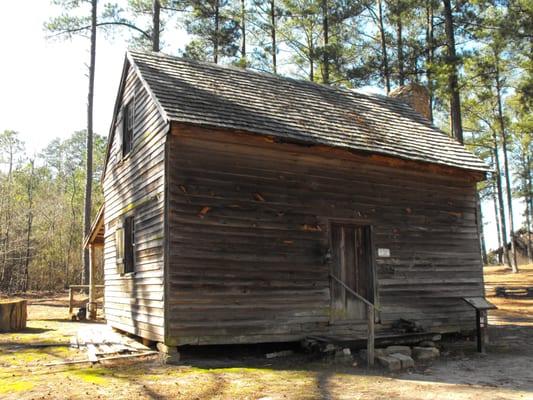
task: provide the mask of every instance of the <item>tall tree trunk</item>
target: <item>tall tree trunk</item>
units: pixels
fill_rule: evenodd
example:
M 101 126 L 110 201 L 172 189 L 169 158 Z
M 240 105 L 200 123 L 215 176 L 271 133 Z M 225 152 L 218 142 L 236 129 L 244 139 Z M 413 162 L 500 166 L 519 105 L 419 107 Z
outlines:
M 215 27 L 214 32 L 214 42 L 213 51 L 214 63 L 218 63 L 219 43 L 219 39 L 220 9 L 219 0 L 215 0 L 215 6 L 214 23 Z
M 403 43 L 403 28 L 401 10 L 396 18 L 398 18 L 397 23 L 397 42 L 398 64 L 398 80 L 399 86 L 405 86 L 404 58 Z
M 277 51 L 276 32 L 277 28 L 276 23 L 276 17 L 275 0 L 270 0 L 270 17 L 271 21 L 270 25 L 271 29 L 271 37 L 272 55 L 273 73 L 277 75 Z
M 526 208 L 525 212 L 526 222 L 526 241 L 527 255 L 529 262 L 533 261 L 533 251 L 530 233 L 531 222 L 531 218 L 530 197 L 531 193 L 530 182 L 528 178 L 530 174 L 528 162 L 528 155 L 522 153 L 522 168 L 524 169 L 523 184 L 524 189 L 525 193 L 525 200 Z
M 309 66 L 309 79 L 312 83 L 314 80 L 314 75 L 315 69 L 314 71 L 315 53 L 315 49 L 313 41 L 312 33 L 310 33 L 306 32 L 307 47 L 309 50 L 308 56 Z
M 450 72 L 448 77 L 448 81 L 450 94 L 450 113 L 451 131 L 454 137 L 461 143 L 463 143 L 463 136 L 460 97 L 458 83 L 457 58 L 455 42 L 455 38 L 453 22 L 453 17 L 451 4 L 451 0 L 443 0 L 444 7 L 445 29 L 447 44 L 447 60 L 450 67 Z
M 161 6 L 159 0 L 153 0 L 152 7 L 153 30 L 152 33 L 152 49 L 155 53 L 160 51 L 160 14 Z
M 5 228 L 4 242 L 3 247 L 2 268 L 0 276 L 0 285 L 5 284 L 8 272 L 8 254 L 10 250 L 10 230 L 12 214 L 11 209 L 12 189 L 13 161 L 14 154 L 13 145 L 10 145 L 9 149 L 8 180 L 6 199 Z
M 476 191 L 477 214 L 478 216 L 477 220 L 479 235 L 481 254 L 483 265 L 488 265 L 488 260 L 485 239 L 483 221 L 483 216 L 482 212 L 480 196 L 479 195 L 479 191 Z
M 244 62 L 246 65 L 246 13 L 245 0 L 241 0 L 241 53 L 241 58 Z
M 498 207 L 498 198 L 497 193 L 498 191 L 496 183 L 496 179 L 493 177 L 491 182 L 492 188 L 492 193 L 494 210 L 496 226 L 497 233 L 498 249 L 502 249 L 502 237 L 501 222 L 501 218 Z M 503 266 L 503 251 L 497 253 L 498 259 L 498 263 Z M 491 164 L 494 165 L 494 156 L 491 156 Z
M 485 230 L 483 226 L 483 212 L 481 208 L 481 199 L 478 192 L 480 191 L 476 190 L 476 196 L 477 218 L 477 224 L 479 235 L 479 241 L 481 252 L 481 258 L 483 262 L 483 265 L 487 265 L 489 263 L 487 255 L 487 246 L 485 243 Z
M 27 226 L 26 249 L 26 253 L 23 273 L 22 290 L 24 292 L 26 292 L 29 286 L 29 264 L 31 252 L 31 241 L 33 218 L 33 191 L 34 169 L 34 160 L 30 160 L 30 164 L 31 168 L 30 173 L 30 177 L 28 185 L 28 213 Z
M 378 22 L 378 26 L 380 34 L 380 39 L 382 58 L 382 71 L 385 83 L 386 93 L 389 94 L 391 90 L 390 75 L 388 59 L 386 39 L 383 18 L 383 13 L 382 0 L 377 0 Z
M 322 71 L 323 75 L 323 83 L 328 84 L 330 80 L 329 75 L 329 51 L 328 47 L 329 41 L 329 37 L 328 14 L 329 16 L 328 0 L 322 0 L 323 24 L 323 38 L 324 42 L 323 55 L 323 67 Z
M 508 159 L 507 140 L 508 140 L 506 130 L 503 112 L 500 74 L 499 65 L 499 55 L 495 53 L 495 78 L 497 101 L 498 114 L 497 116 L 500 128 L 500 133 L 502 140 L 502 148 L 504 160 L 504 170 L 506 185 L 506 193 L 510 228 L 511 250 L 512 259 L 511 262 L 511 268 L 513 273 L 518 273 L 515 240 L 515 234 L 513 210 L 512 199 L 512 190 L 510 176 L 510 171 Z
M 97 0 L 91 0 L 91 23 L 89 79 L 87 114 L 86 167 L 86 176 L 84 206 L 84 237 L 89 234 L 91 225 L 92 193 L 93 167 L 92 169 L 93 157 L 93 114 L 94 92 L 95 69 L 96 55 L 96 39 L 97 17 Z M 84 248 L 83 253 L 84 268 L 83 271 L 83 284 L 89 284 L 90 263 L 88 250 Z
M 434 50 L 435 46 L 434 41 L 434 24 L 433 5 L 432 0 L 426 0 L 426 60 L 427 58 L 426 74 L 429 97 L 429 118 L 432 123 L 433 121 L 433 98 L 434 96 L 433 79 L 432 71 L 434 59 Z
M 75 175 L 72 175 L 72 193 L 70 197 L 70 224 L 68 234 L 69 234 L 68 241 L 67 253 L 66 274 L 66 279 L 67 289 L 70 284 L 71 280 L 70 278 L 69 267 L 71 263 L 72 257 L 71 257 L 76 230 L 76 218 L 77 220 L 75 199 L 77 194 L 75 181 L 76 181 Z M 74 280 L 75 282 L 75 271 L 73 275 Z
M 527 211 L 527 244 L 529 255 L 529 262 L 533 262 L 533 246 L 532 239 L 531 216 L 533 213 L 533 188 L 531 173 L 531 157 L 528 152 L 526 156 L 526 169 L 527 173 L 526 177 L 527 181 L 527 186 L 526 184 L 527 192 L 526 203 L 528 204 Z
M 501 178 L 501 170 L 500 166 L 497 133 L 493 130 L 494 154 L 494 158 L 496 170 L 495 172 L 497 188 L 498 203 L 499 207 L 500 223 L 502 235 L 502 248 L 505 260 L 510 268 L 512 268 L 512 265 L 507 247 L 507 229 L 505 211 L 504 203 L 503 198 L 503 190 Z

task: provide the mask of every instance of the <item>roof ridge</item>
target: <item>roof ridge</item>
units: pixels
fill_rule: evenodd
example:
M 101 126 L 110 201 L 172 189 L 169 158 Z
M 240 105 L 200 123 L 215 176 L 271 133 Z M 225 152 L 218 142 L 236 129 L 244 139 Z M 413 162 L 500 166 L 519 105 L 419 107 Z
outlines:
M 253 74 L 283 81 L 287 81 L 307 86 L 312 86 L 324 89 L 331 92 L 341 92 L 350 95 L 358 95 L 362 97 L 373 98 L 377 98 L 402 107 L 407 107 L 417 112 L 406 103 L 397 98 L 390 97 L 384 94 L 363 92 L 358 88 L 351 88 L 343 86 L 334 86 L 326 84 L 293 77 L 276 74 L 269 72 L 243 68 L 229 64 L 220 64 L 209 61 L 205 61 L 148 50 L 128 50 L 129 53 L 136 53 L 142 55 L 146 55 L 168 59 L 175 61 L 179 61 L 187 63 L 191 63 L 220 70 L 229 70 L 241 74 Z M 435 128 L 435 127 L 428 119 L 428 124 Z M 422 114 L 417 113 L 423 118 L 426 119 Z M 440 131 L 447 136 L 444 132 Z
M 401 100 L 378 93 L 366 93 L 356 89 L 328 85 L 230 65 L 223 65 L 166 54 L 159 52 L 128 50 L 128 56 L 170 120 L 184 122 L 196 125 L 242 130 L 263 135 L 269 135 L 312 143 L 363 151 L 471 170 L 485 171 L 489 170 L 485 164 L 455 139 L 433 125 L 429 120 Z
M 133 50 L 127 49 L 130 54 L 136 53 L 142 55 L 147 55 L 195 64 L 221 70 L 228 70 L 243 74 L 253 74 L 283 81 L 288 81 L 304 85 L 313 86 L 334 92 L 341 91 L 350 94 L 358 89 L 341 86 L 334 86 L 318 82 L 311 81 L 294 77 L 271 73 L 271 72 L 239 67 L 231 64 L 220 64 L 209 61 L 198 60 L 186 57 L 173 55 L 160 52 L 156 52 L 148 50 Z M 373 94 L 368 93 L 358 92 L 356 94 L 369 97 Z M 384 95 L 380 95 L 386 98 L 392 100 L 397 104 L 398 100 Z

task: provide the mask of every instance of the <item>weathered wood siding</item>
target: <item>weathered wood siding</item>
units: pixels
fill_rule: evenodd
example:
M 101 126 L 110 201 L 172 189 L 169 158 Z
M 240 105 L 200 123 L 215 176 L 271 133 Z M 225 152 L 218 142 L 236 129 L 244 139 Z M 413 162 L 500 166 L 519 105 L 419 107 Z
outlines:
M 114 327 L 153 340 L 164 341 L 164 203 L 165 143 L 169 129 L 151 98 L 134 71 L 130 68 L 125 79 L 119 114 L 116 119 L 114 140 L 111 145 L 104 183 L 105 211 L 105 248 L 104 252 L 105 278 L 105 312 L 108 323 Z M 115 239 L 115 229 L 118 221 L 126 213 L 132 211 L 135 216 L 136 257 L 135 273 L 122 275 L 117 274 Z M 121 160 L 122 114 L 123 106 L 135 95 L 135 117 L 133 150 Z
M 168 145 L 168 192 L 169 242 L 167 310 L 167 344 L 229 343 L 292 340 L 312 334 L 361 334 L 361 326 L 353 323 L 344 327 L 330 324 L 329 266 L 323 261 L 328 245 L 328 220 L 333 218 L 359 221 L 374 226 L 374 248 L 390 248 L 391 258 L 377 258 L 377 299 L 381 307 L 381 330 L 398 318 L 417 320 L 427 329 L 441 331 L 473 328 L 473 314 L 460 297 L 482 295 L 482 270 L 476 224 L 475 182 L 465 171 L 448 175 L 404 169 L 401 165 L 384 166 L 372 161 L 372 157 L 356 156 L 347 152 L 277 143 L 255 136 L 173 126 Z

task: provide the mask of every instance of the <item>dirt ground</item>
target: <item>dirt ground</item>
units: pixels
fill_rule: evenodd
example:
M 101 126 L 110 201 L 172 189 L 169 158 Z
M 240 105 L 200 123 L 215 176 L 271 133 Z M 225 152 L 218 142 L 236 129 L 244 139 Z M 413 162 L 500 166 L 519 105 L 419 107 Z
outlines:
M 362 366 L 336 364 L 326 360 L 313 360 L 302 354 L 283 359 L 264 359 L 265 348 L 258 346 L 244 349 L 226 348 L 211 352 L 195 350 L 184 351 L 183 365 L 177 366 L 162 365 L 157 356 L 90 366 L 86 364 L 77 366 L 44 366 L 48 363 L 64 360 L 86 359 L 86 353 L 69 347 L 70 339 L 83 324 L 67 320 L 67 298 L 63 296 L 30 296 L 28 328 L 23 332 L 0 335 L 0 399 L 260 399 L 264 400 L 285 399 L 397 399 L 401 400 L 452 399 L 533 399 L 533 299 L 519 296 L 515 298 L 488 298 L 500 308 L 490 313 L 490 343 L 487 356 L 477 355 L 473 341 L 444 341 L 441 346 L 442 358 L 427 365 L 418 365 L 414 370 L 393 375 L 378 369 L 368 371 Z M 486 268 L 487 295 L 491 295 L 497 286 L 514 287 L 533 287 L 533 264 L 517 275 L 512 275 L 502 268 L 492 267 Z

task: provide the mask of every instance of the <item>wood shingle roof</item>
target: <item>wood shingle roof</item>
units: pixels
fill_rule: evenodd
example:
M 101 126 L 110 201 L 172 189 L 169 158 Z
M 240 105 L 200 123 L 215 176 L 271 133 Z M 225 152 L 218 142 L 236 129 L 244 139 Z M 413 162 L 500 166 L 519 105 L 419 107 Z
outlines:
M 430 124 L 426 119 L 400 100 L 381 95 L 365 94 L 351 90 L 327 86 L 274 75 L 190 60 L 156 53 L 131 51 L 127 56 L 147 84 L 169 120 L 203 126 L 244 131 L 297 141 L 381 154 L 390 156 L 477 171 L 487 171 L 488 167 L 458 142 Z

